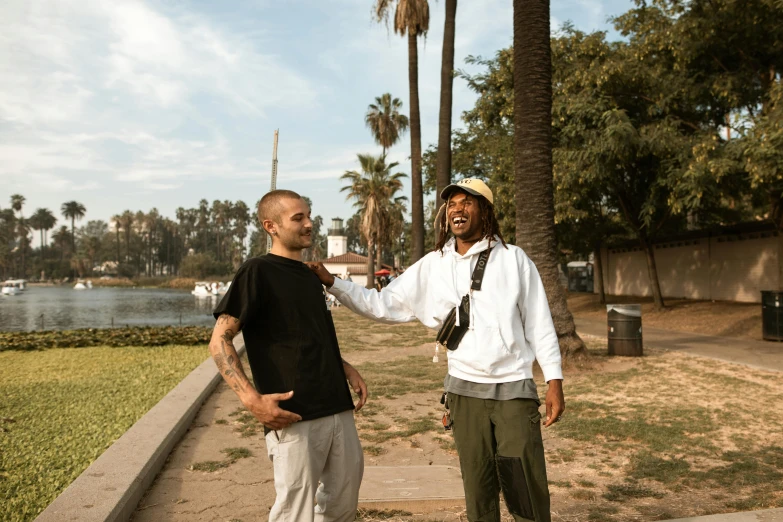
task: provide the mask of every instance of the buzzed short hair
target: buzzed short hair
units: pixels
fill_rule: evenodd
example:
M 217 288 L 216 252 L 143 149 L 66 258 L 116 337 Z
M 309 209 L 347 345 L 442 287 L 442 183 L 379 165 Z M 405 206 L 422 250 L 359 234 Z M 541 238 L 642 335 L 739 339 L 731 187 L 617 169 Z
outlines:
M 263 227 L 263 221 L 270 220 L 280 224 L 280 217 L 281 207 L 280 202 L 284 199 L 302 199 L 302 196 L 295 192 L 290 190 L 275 190 L 269 192 L 262 197 L 258 204 L 257 215 L 259 224 Z

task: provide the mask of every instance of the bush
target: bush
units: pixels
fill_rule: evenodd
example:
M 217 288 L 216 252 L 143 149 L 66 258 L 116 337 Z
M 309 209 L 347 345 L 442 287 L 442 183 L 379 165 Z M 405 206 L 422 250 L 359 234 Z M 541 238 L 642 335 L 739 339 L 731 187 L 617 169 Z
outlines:
M 194 278 L 178 277 L 161 284 L 161 287 L 175 289 L 180 289 L 193 290 L 195 286 L 196 279 Z
M 135 286 L 134 282 L 129 279 L 117 277 L 109 279 L 101 279 L 98 277 L 93 278 L 86 278 L 92 281 L 94 286 L 99 287 L 131 287 Z
M 20 351 L 32 351 L 53 348 L 72 348 L 96 346 L 107 346 L 111 347 L 132 346 L 195 345 L 208 344 L 211 338 L 212 327 L 188 326 L 179 327 L 167 326 L 165 327 L 129 327 L 109 329 L 84 329 L 60 331 L 6 332 L 0 332 L 0 352 L 13 350 Z

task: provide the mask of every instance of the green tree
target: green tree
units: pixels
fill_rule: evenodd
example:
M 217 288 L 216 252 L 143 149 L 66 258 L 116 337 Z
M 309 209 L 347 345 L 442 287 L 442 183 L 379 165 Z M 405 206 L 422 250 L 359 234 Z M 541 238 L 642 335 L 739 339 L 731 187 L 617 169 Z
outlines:
M 67 227 L 64 225 L 52 234 L 52 238 L 56 248 L 60 249 L 60 262 L 62 266 L 62 262 L 63 263 L 69 246 L 72 246 L 72 236 Z
M 365 124 L 370 130 L 377 144 L 382 146 L 384 157 L 389 148 L 393 146 L 407 130 L 409 125 L 408 117 L 400 113 L 402 106 L 402 102 L 397 98 L 392 98 L 391 94 L 386 93 L 381 96 L 375 98 L 375 103 L 369 105 L 365 118 Z
M 248 206 L 243 201 L 239 200 L 232 206 L 230 211 L 232 224 L 231 234 L 234 239 L 235 248 L 232 257 L 233 266 L 235 270 L 245 261 L 245 242 L 248 232 L 248 227 L 252 221 L 252 217 Z
M 424 254 L 424 221 L 422 171 L 422 156 L 420 110 L 418 88 L 418 52 L 417 45 L 419 36 L 425 37 L 429 27 L 429 5 L 427 0 L 396 0 L 393 25 L 394 32 L 408 39 L 408 62 L 410 102 L 411 164 L 411 190 L 412 240 L 413 246 L 411 262 L 417 262 Z M 377 21 L 388 21 L 394 0 L 377 0 L 375 10 Z
M 125 210 L 120 216 L 120 225 L 122 228 L 125 239 L 125 262 L 130 261 L 130 243 L 133 225 L 135 220 L 135 216 L 133 212 L 129 210 Z
M 367 282 L 367 288 L 373 288 L 375 268 L 374 249 L 381 249 L 383 244 L 387 239 L 389 231 L 388 226 L 391 220 L 392 209 L 395 203 L 403 202 L 404 198 L 396 195 L 402 188 L 402 179 L 407 176 L 400 172 L 392 174 L 392 170 L 399 165 L 395 162 L 386 165 L 385 156 L 376 156 L 365 154 L 357 154 L 362 171 L 347 171 L 340 178 L 348 183 L 340 190 L 348 193 L 346 199 L 353 199 L 355 208 L 361 213 L 361 231 L 367 242 L 368 247 Z

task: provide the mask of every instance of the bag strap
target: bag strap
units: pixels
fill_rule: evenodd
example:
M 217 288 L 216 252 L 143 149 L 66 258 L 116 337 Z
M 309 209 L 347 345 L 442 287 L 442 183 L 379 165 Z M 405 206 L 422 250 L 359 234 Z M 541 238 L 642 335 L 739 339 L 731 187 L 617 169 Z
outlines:
M 486 266 L 490 252 L 491 246 L 487 250 L 483 251 L 480 255 L 472 275 L 472 279 L 471 290 L 477 291 L 481 289 L 482 282 Z

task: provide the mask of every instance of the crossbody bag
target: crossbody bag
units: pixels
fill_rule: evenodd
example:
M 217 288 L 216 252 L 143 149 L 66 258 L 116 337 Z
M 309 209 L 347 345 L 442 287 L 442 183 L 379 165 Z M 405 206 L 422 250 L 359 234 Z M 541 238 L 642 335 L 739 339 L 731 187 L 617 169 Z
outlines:
M 481 253 L 472 274 L 470 292 L 462 297 L 460 304 L 450 311 L 438 333 L 436 339 L 436 358 L 437 356 L 437 346 L 443 346 L 452 351 L 457 349 L 460 342 L 470 326 L 470 296 L 473 291 L 480 291 L 487 262 L 490 252 L 491 247 Z

